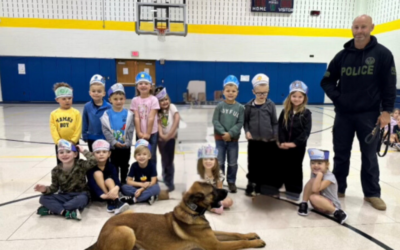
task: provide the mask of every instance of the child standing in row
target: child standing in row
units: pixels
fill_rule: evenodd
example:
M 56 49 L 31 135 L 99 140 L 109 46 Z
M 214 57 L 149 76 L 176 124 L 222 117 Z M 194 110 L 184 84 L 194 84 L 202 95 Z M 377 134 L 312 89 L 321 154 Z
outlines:
M 152 205 L 157 199 L 160 192 L 160 188 L 157 182 L 157 173 L 156 166 L 149 160 L 152 158 L 151 149 L 151 145 L 145 139 L 141 139 L 136 142 L 134 155 L 136 162 L 132 164 L 128 176 L 127 180 L 127 184 L 122 186 L 122 192 L 126 197 L 121 197 L 121 201 L 130 204 L 147 201 L 149 205 Z
M 167 93 L 166 88 L 162 87 L 158 87 L 155 91 L 156 97 L 159 101 L 160 106 L 160 110 L 158 112 L 158 124 L 159 137 L 158 144 L 159 149 L 162 159 L 162 172 L 163 180 L 167 187 L 169 192 L 173 191 L 175 189 L 174 182 L 174 169 L 175 171 L 174 162 L 175 146 L 180 118 L 179 113 L 175 105 L 171 103 L 170 99 Z
M 92 145 L 95 140 L 101 139 L 105 139 L 105 136 L 103 135 L 101 123 L 100 119 L 106 110 L 110 109 L 111 105 L 103 99 L 106 94 L 105 87 L 105 78 L 100 75 L 96 74 L 90 80 L 90 85 L 89 94 L 92 100 L 85 104 L 83 111 L 82 120 L 83 121 L 82 128 L 82 137 L 83 141 L 87 142 L 90 151 L 93 152 Z
M 60 139 L 63 139 L 71 142 L 74 144 L 78 144 L 81 136 L 82 128 L 82 120 L 80 112 L 76 109 L 72 108 L 73 94 L 73 89 L 69 84 L 65 83 L 56 83 L 53 88 L 56 97 L 55 100 L 59 103 L 60 107 L 57 109 L 51 112 L 50 119 L 50 128 L 52 137 L 55 144 L 56 154 L 58 154 L 58 143 Z M 62 163 L 57 157 L 57 164 Z M 79 160 L 79 152 L 77 152 L 76 156 Z
M 215 109 L 213 114 L 214 136 L 216 142 L 216 146 L 218 150 L 218 163 L 223 173 L 225 174 L 225 160 L 227 159 L 228 163 L 227 178 L 228 186 L 230 193 L 236 193 L 237 189 L 235 185 L 238 167 L 238 156 L 239 146 L 238 142 L 243 125 L 244 119 L 244 106 L 236 102 L 236 98 L 238 94 L 239 82 L 235 76 L 230 75 L 224 79 L 223 88 L 224 88 L 223 92 L 225 99 L 224 101 L 219 103 Z
M 119 199 L 119 193 L 121 185 L 116 168 L 108 159 L 109 159 L 111 153 L 110 150 L 110 145 L 107 141 L 99 139 L 101 140 L 96 140 L 93 144 L 93 152 L 98 165 L 95 168 L 91 169 L 87 172 L 88 185 L 91 192 L 91 196 L 93 200 L 102 201 L 107 201 L 107 212 L 118 214 L 123 212 L 129 209 L 129 205 L 126 203 L 122 203 Z
M 86 207 L 89 201 L 89 194 L 86 181 L 86 172 L 90 169 L 96 166 L 97 162 L 92 153 L 63 139 L 60 139 L 58 143 L 58 149 L 57 156 L 61 163 L 51 170 L 51 174 L 52 184 L 48 186 L 37 184 L 34 188 L 35 191 L 43 193 L 39 201 L 42 206 L 38 208 L 37 213 L 42 216 L 49 215 L 61 215 L 68 219 L 72 219 L 81 220 L 81 216 L 80 212 Z M 84 154 L 87 160 L 76 159 L 78 152 L 77 150 Z
M 208 147 L 202 146 L 198 151 L 198 156 L 197 169 L 199 176 L 200 174 L 201 179 L 219 189 L 223 189 L 223 182 L 225 177 L 222 171 L 219 167 L 217 158 L 218 156 L 218 149 L 211 146 L 206 146 Z M 233 205 L 233 201 L 230 197 L 226 197 L 221 203 L 219 208 L 212 208 L 211 211 L 217 214 L 222 214 L 224 209 L 225 208 L 229 208 Z
M 338 186 L 334 174 L 329 171 L 329 151 L 325 151 L 316 149 L 309 149 L 308 151 L 311 162 L 310 164 L 312 173 L 311 174 L 311 178 L 304 188 L 303 201 L 299 207 L 298 214 L 304 216 L 308 215 L 308 201 L 310 201 L 311 205 L 317 210 L 323 213 L 329 214 L 333 214 L 338 223 L 343 224 L 347 218 L 347 214 L 342 210 L 340 202 L 338 198 Z
M 286 173 L 281 173 L 282 182 L 285 186 L 286 192 L 286 197 L 294 200 L 298 200 L 303 188 L 303 177 L 302 164 L 306 150 L 307 142 L 311 132 L 312 121 L 311 112 L 306 108 L 308 87 L 302 81 L 294 81 L 289 87 L 289 95 L 284 102 L 284 108 L 281 113 L 279 119 L 279 141 L 280 143 L 282 164 L 285 168 Z
M 245 193 L 248 196 L 254 196 L 260 192 L 262 183 L 267 187 L 273 187 L 272 194 L 278 193 L 279 183 L 276 178 L 277 174 L 272 172 L 276 171 L 276 162 L 279 162 L 277 156 L 279 150 L 277 145 L 278 135 L 278 123 L 275 104 L 269 99 L 267 99 L 269 91 L 269 78 L 264 74 L 258 74 L 252 79 L 253 91 L 255 98 L 245 105 L 244 122 L 244 128 L 248 142 L 248 175 L 247 173 L 248 184 Z
M 152 85 L 152 79 L 150 75 L 146 72 L 140 72 L 136 77 L 136 91 L 138 96 L 132 99 L 130 110 L 134 112 L 135 118 L 135 123 L 137 138 L 135 139 L 144 139 L 150 142 L 151 147 L 152 163 L 157 167 L 157 160 L 156 156 L 157 152 L 158 130 L 157 112 L 160 108 L 158 99 L 151 94 L 153 94 Z
M 124 108 L 125 100 L 126 100 L 124 88 L 122 84 L 116 83 L 108 90 L 109 100 L 112 104 L 112 108 L 104 112 L 103 116 L 101 117 L 102 129 L 107 141 L 112 145 L 111 156 L 111 161 L 116 168 L 120 169 L 121 177 L 120 181 L 124 184 L 126 181 L 129 165 L 134 128 L 133 113 Z

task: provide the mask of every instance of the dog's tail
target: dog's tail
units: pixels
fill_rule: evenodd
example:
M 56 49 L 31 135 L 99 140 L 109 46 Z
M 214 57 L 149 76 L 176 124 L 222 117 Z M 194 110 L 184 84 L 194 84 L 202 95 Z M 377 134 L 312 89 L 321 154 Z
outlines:
M 94 243 L 93 245 L 86 249 L 84 250 L 96 250 L 96 243 L 98 242 Z

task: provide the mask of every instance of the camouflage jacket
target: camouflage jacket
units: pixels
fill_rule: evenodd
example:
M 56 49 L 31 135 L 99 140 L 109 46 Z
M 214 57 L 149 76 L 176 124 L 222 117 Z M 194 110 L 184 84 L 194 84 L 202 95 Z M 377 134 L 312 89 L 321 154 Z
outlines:
M 86 150 L 83 153 L 87 160 L 81 160 L 83 159 L 76 160 L 74 165 L 70 172 L 63 171 L 62 164 L 59 165 L 52 169 L 51 173 L 52 179 L 52 184 L 46 187 L 46 191 L 42 194 L 50 194 L 58 192 L 66 193 L 77 192 L 83 192 L 89 190 L 87 185 L 86 176 L 86 172 L 93 167 L 97 166 L 97 162 L 93 154 Z

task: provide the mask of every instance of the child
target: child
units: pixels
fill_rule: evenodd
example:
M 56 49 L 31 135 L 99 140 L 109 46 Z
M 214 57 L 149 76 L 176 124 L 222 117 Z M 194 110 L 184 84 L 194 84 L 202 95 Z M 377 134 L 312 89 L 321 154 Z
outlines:
M 118 176 L 119 168 L 121 173 L 121 182 L 122 184 L 126 183 L 126 179 L 128 171 L 131 151 L 131 146 L 133 138 L 134 126 L 133 117 L 133 113 L 123 107 L 126 99 L 123 85 L 119 83 L 116 83 L 108 90 L 109 100 L 112 105 L 111 109 L 105 111 L 102 117 L 101 116 L 102 130 L 107 140 L 112 146 L 110 161 L 117 169 Z
M 171 192 L 175 189 L 174 182 L 174 160 L 175 146 L 180 118 L 178 111 L 174 104 L 172 104 L 168 95 L 165 88 L 160 87 L 155 90 L 156 97 L 159 101 L 161 109 L 158 112 L 158 126 L 159 136 L 158 145 L 159 149 L 162 159 L 162 173 L 163 179 L 167 187 L 169 192 Z
M 136 86 L 138 96 L 132 99 L 130 110 L 134 112 L 135 116 L 135 128 L 136 126 L 137 139 L 144 139 L 150 142 L 151 148 L 152 161 L 155 166 L 157 166 L 157 160 L 156 155 L 157 151 L 158 131 L 157 110 L 161 109 L 157 98 L 152 95 L 152 78 L 148 73 L 144 72 L 140 72 L 136 77 Z
M 72 108 L 73 93 L 73 89 L 69 84 L 65 83 L 56 83 L 53 88 L 56 97 L 55 100 L 60 104 L 60 108 L 57 109 L 51 112 L 50 119 L 50 128 L 52 137 L 55 144 L 56 154 L 58 153 L 57 145 L 60 139 L 64 139 L 78 145 L 82 130 L 82 121 L 80 113 L 77 109 Z M 62 163 L 57 157 L 57 164 Z M 77 159 L 79 159 L 79 151 L 76 155 Z
M 86 182 L 86 172 L 90 169 L 96 166 L 97 163 L 92 153 L 63 139 L 60 139 L 58 143 L 58 157 L 61 162 L 51 172 L 52 184 L 48 186 L 37 184 L 34 188 L 35 191 L 43 193 L 39 201 L 42 206 L 37 209 L 37 214 L 44 216 L 47 215 L 61 215 L 68 219 L 81 220 L 81 214 L 80 213 L 88 203 L 89 199 L 89 194 Z M 77 149 L 82 153 L 83 153 L 87 160 L 80 160 L 76 159 Z
M 287 198 L 295 200 L 298 200 L 303 187 L 303 177 L 302 164 L 306 150 L 307 142 L 311 132 L 312 121 L 311 112 L 306 108 L 308 87 L 302 81 L 294 81 L 289 87 L 289 95 L 284 102 L 284 108 L 281 113 L 279 119 L 279 147 L 282 149 L 281 154 L 282 164 L 286 166 L 285 171 L 289 171 L 291 174 L 281 173 L 282 182 L 285 186 Z
M 219 167 L 217 158 L 218 156 L 218 149 L 211 146 L 206 146 L 208 147 L 202 146 L 198 151 L 198 158 L 197 169 L 198 173 L 203 180 L 210 184 L 214 185 L 216 188 L 221 189 L 223 188 L 224 175 Z M 221 206 L 218 208 L 212 208 L 211 211 L 217 214 L 222 214 L 224 208 L 232 207 L 233 203 L 232 198 L 228 197 L 221 201 Z
M 237 189 L 235 184 L 238 166 L 238 154 L 239 146 L 238 142 L 243 125 L 244 119 L 244 106 L 236 102 L 235 100 L 238 94 L 239 81 L 235 76 L 230 75 L 224 79 L 223 88 L 224 88 L 223 93 L 225 97 L 225 101 L 219 103 L 214 111 L 213 119 L 214 131 L 214 135 L 218 152 L 218 163 L 223 173 L 225 174 L 225 160 L 227 157 L 228 165 L 228 170 L 227 179 L 229 191 L 232 193 L 236 193 Z
M 304 188 L 303 201 L 299 207 L 298 214 L 304 216 L 308 215 L 308 201 L 310 201 L 311 205 L 317 210 L 323 213 L 332 214 L 339 223 L 343 224 L 347 218 L 347 214 L 341 209 L 341 205 L 338 196 L 338 185 L 335 176 L 329 170 L 329 151 L 325 151 L 316 149 L 309 149 L 308 151 L 311 162 L 311 178 Z
M 122 186 L 122 192 L 126 197 L 121 197 L 121 201 L 126 202 L 130 204 L 147 201 L 149 205 L 152 205 L 157 199 L 160 192 L 160 188 L 157 182 L 157 172 L 156 167 L 150 160 L 152 156 L 151 151 L 151 145 L 145 139 L 141 139 L 136 142 L 134 155 L 136 162 L 132 164 L 128 176 L 127 180 L 127 184 Z
M 88 143 L 89 150 L 93 153 L 92 147 L 93 141 L 100 139 L 105 139 L 105 136 L 103 135 L 101 123 L 100 119 L 106 110 L 110 109 L 111 105 L 107 102 L 103 100 L 105 93 L 105 78 L 100 75 L 95 74 L 90 81 L 90 87 L 89 94 L 92 100 L 85 104 L 83 111 L 82 120 L 83 121 L 82 128 L 82 137 L 84 141 Z
M 393 128 L 393 134 L 391 134 L 390 138 L 390 142 L 392 146 L 396 148 L 396 149 L 400 151 L 400 120 L 400 116 L 398 116 L 396 121 L 397 123 Z
M 267 98 L 269 91 L 269 77 L 263 74 L 258 74 L 252 79 L 253 91 L 256 98 L 252 100 L 245 105 L 244 124 L 244 128 L 248 142 L 248 175 L 247 173 L 248 184 L 245 193 L 248 196 L 255 196 L 258 192 L 260 194 L 261 184 L 265 184 L 268 186 L 274 187 L 272 194 L 278 193 L 279 183 L 278 183 L 276 174 L 272 173 L 276 167 L 275 165 L 279 160 L 278 156 L 279 150 L 277 145 L 278 133 L 278 123 L 276 115 L 276 109 L 275 105 L 271 100 Z
M 94 200 L 102 201 L 107 200 L 107 212 L 118 214 L 123 212 L 129 209 L 129 205 L 118 200 L 119 194 L 121 183 L 120 183 L 116 169 L 108 159 L 111 153 L 110 150 L 110 145 L 107 141 L 99 139 L 101 140 L 96 140 L 93 144 L 93 149 L 94 155 L 97 161 L 97 166 L 87 172 L 88 185 L 91 191 L 91 195 Z

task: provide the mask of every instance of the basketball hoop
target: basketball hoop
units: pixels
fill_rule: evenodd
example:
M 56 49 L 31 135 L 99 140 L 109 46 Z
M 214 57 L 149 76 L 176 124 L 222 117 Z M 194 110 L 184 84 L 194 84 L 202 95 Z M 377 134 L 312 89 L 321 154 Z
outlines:
M 165 27 L 160 27 L 156 28 L 156 29 L 158 37 L 158 40 L 162 42 L 164 42 L 166 39 L 166 31 L 169 30 Z

